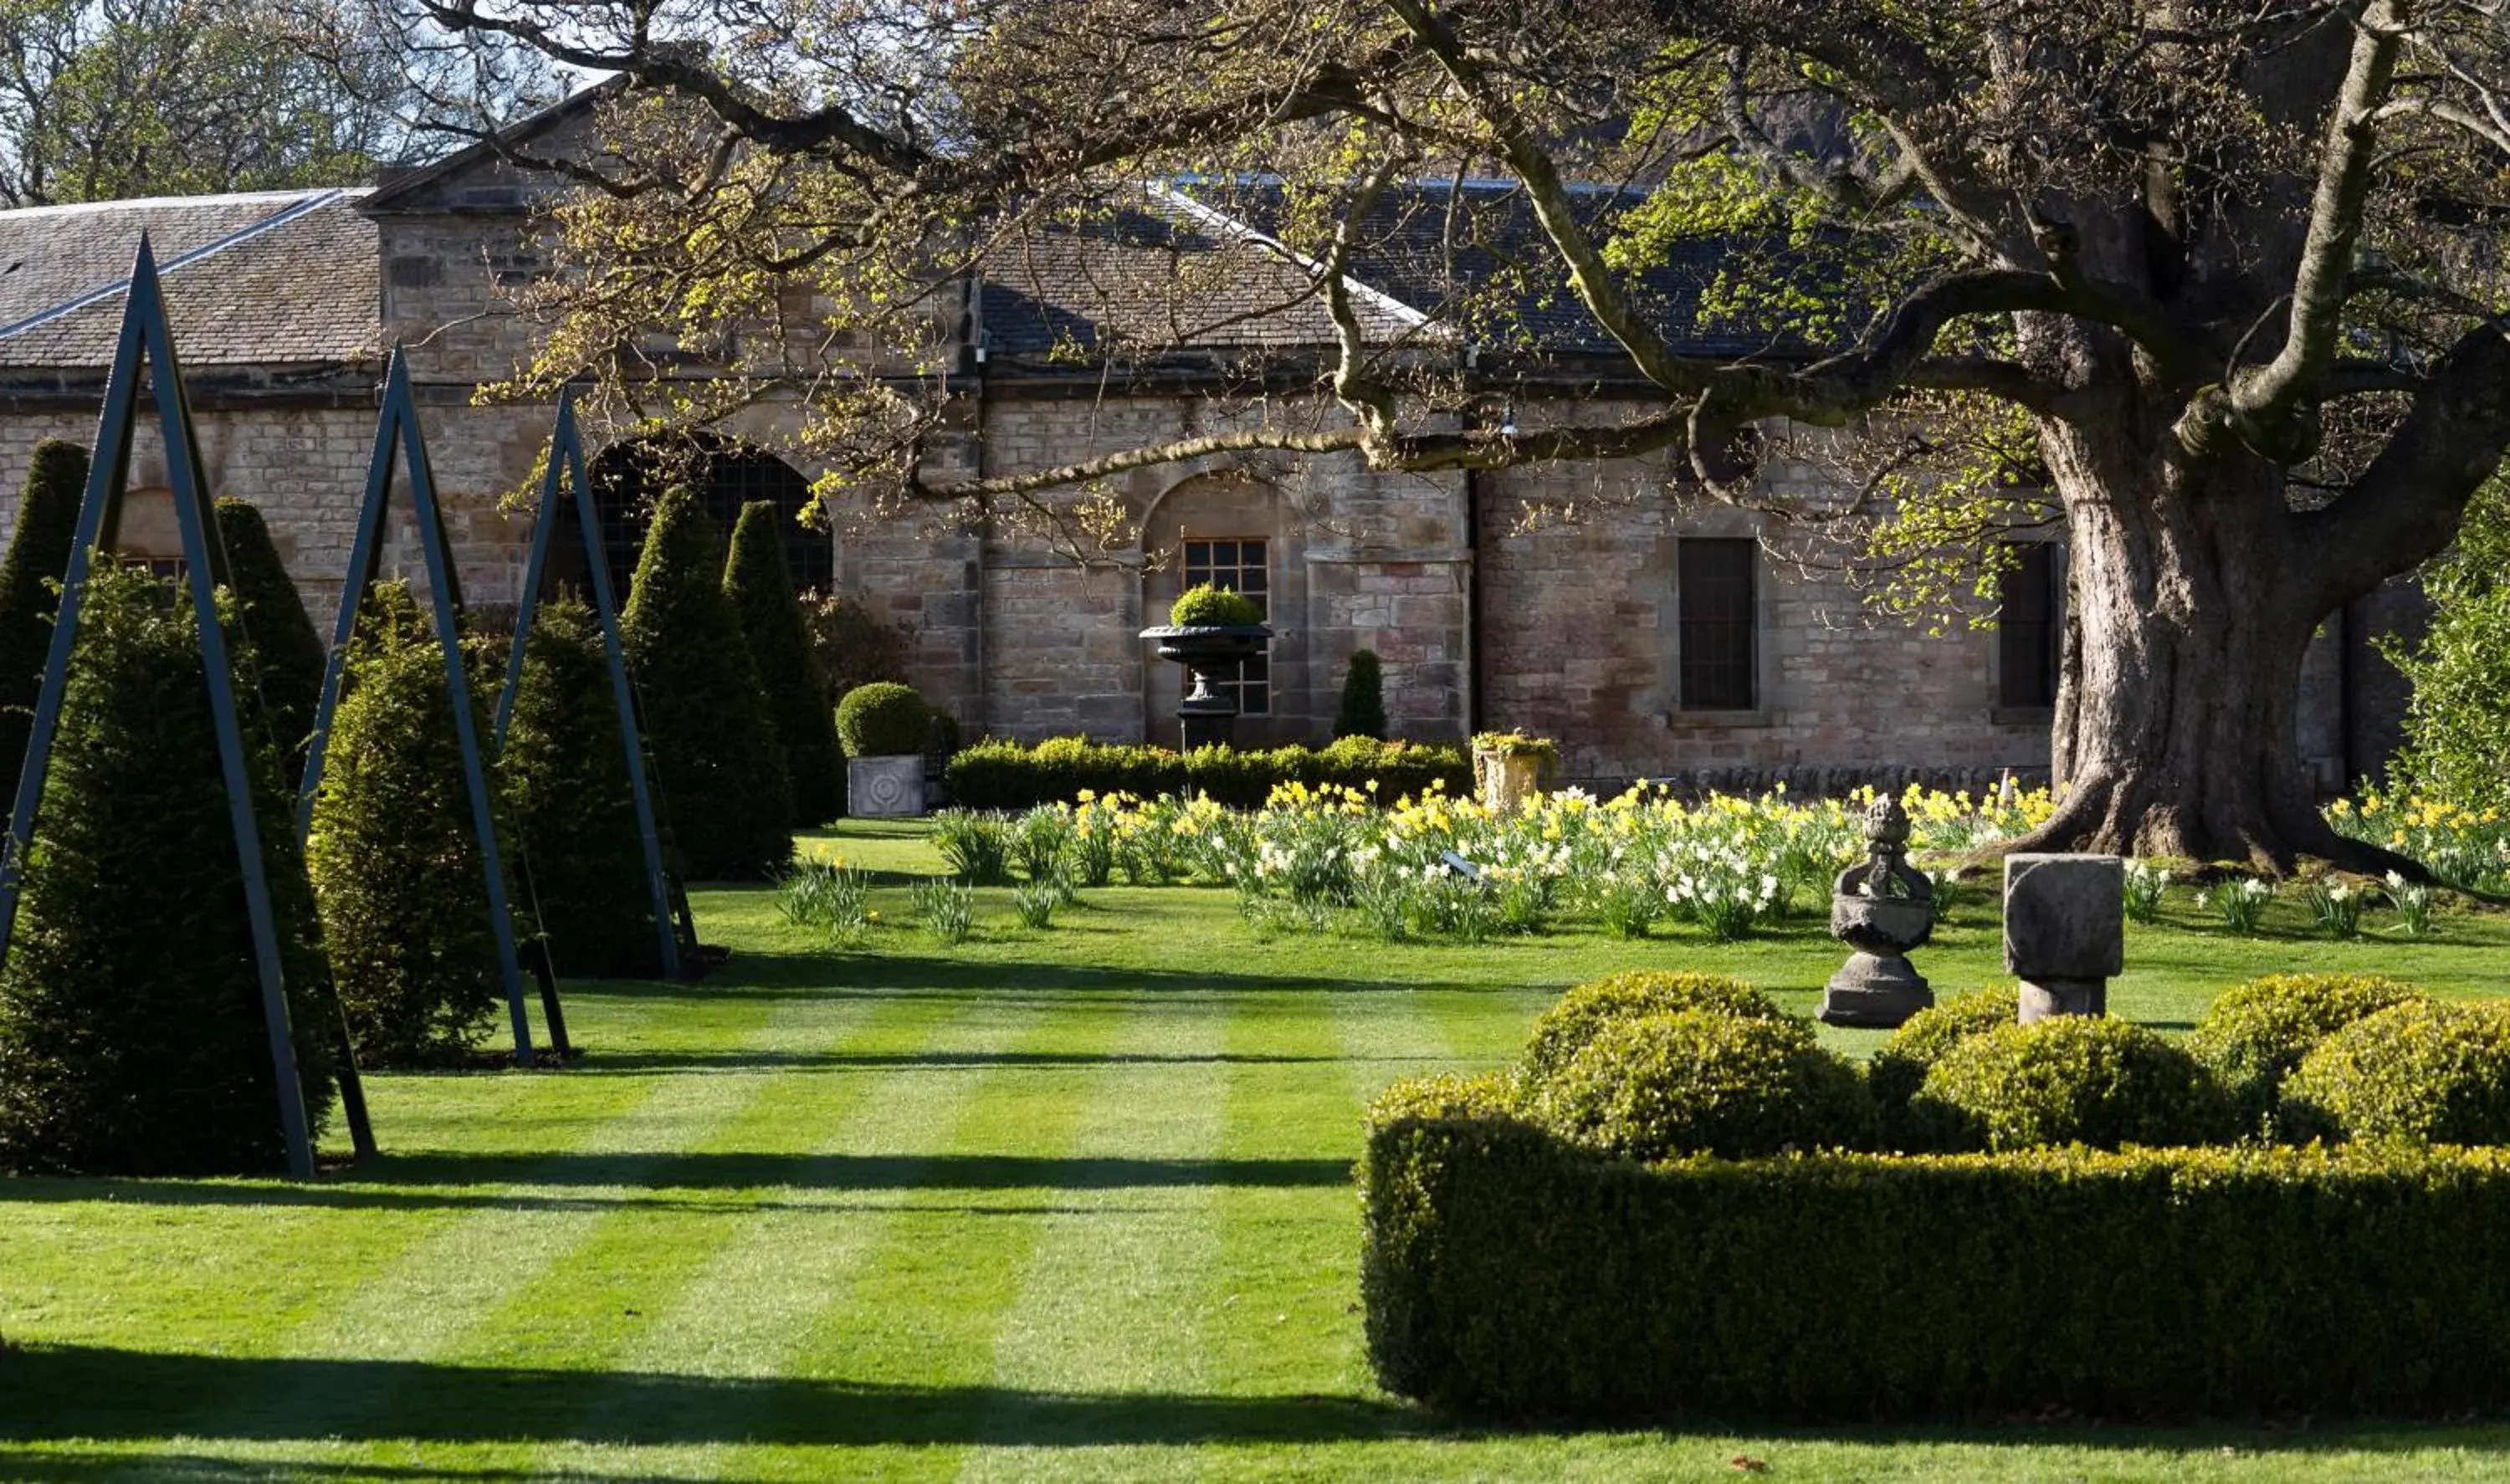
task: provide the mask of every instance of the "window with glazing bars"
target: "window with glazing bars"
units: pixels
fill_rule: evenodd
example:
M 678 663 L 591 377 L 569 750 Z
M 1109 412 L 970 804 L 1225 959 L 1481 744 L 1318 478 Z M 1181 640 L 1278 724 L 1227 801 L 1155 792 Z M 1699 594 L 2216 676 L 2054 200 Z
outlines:
M 2011 553 L 2015 559 L 1999 576 L 1997 623 L 1998 666 L 1998 702 L 2003 706 L 2021 708 L 2053 706 L 2057 692 L 2062 597 L 2054 545 L 2045 543 L 2016 544 Z
M 1240 593 L 1254 601 L 1269 620 L 1269 584 L 1268 540 L 1261 538 L 1188 538 L 1183 541 L 1183 584 L 1187 589 L 1206 584 Z M 1233 676 L 1218 683 L 1221 689 L 1236 696 L 1242 714 L 1264 714 L 1270 711 L 1269 653 L 1240 662 Z
M 1756 705 L 1756 541 L 1749 539 L 1684 539 L 1679 545 L 1678 579 L 1681 707 L 1695 710 L 1746 710 Z

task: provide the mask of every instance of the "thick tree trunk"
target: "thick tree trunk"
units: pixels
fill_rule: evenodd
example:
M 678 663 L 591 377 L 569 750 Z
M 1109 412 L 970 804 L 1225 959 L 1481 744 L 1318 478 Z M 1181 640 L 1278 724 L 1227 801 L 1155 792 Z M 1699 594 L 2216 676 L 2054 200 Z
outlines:
M 2152 450 L 2159 439 L 2092 436 L 2056 424 L 2043 431 L 2042 448 L 2069 510 L 2072 568 L 2071 657 L 2057 709 L 2067 722 L 2057 747 L 2065 791 L 2054 818 L 2014 849 L 2088 851 L 2289 868 L 2300 855 L 2326 856 L 2365 869 L 2395 860 L 2339 837 L 2320 816 L 2298 757 L 2295 709 L 2301 656 L 2331 601 L 2294 542 L 2279 468 L 2251 458 L 2210 460 L 2196 467 Z

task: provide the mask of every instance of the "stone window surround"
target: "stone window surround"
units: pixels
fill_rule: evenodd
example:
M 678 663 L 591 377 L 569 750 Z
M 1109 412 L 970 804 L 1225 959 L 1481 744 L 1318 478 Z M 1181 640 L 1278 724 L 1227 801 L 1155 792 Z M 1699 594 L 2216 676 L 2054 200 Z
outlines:
M 2001 645 L 1992 642 L 1985 646 L 1987 658 L 1987 693 L 1990 699 L 1989 719 L 1990 725 L 2022 729 L 2046 728 L 2054 724 L 2054 706 L 2006 706 L 1999 702 L 2002 694 Z M 2048 535 L 2014 542 L 2018 545 L 2039 544 L 2053 547 L 2050 580 L 2057 596 L 2057 622 L 2060 647 L 2060 684 L 2062 680 L 2062 650 L 2071 561 L 2069 547 L 2061 536 Z
M 1760 704 L 1748 709 L 1685 709 L 1680 703 L 1681 644 L 1679 559 L 1667 563 L 1670 573 L 1659 607 L 1659 628 L 1665 633 L 1660 683 L 1664 694 L 1674 698 L 1673 707 L 1663 714 L 1664 725 L 1674 732 L 1715 732 L 1768 728 L 1781 721 L 1782 710 L 1772 704 L 1777 678 L 1775 645 L 1768 640 L 1778 630 L 1777 585 L 1767 563 L 1756 558 L 1754 592 L 1754 695 Z M 1759 516 L 1748 511 L 1727 508 L 1677 513 L 1673 517 L 1675 543 L 1685 539 L 1760 539 Z

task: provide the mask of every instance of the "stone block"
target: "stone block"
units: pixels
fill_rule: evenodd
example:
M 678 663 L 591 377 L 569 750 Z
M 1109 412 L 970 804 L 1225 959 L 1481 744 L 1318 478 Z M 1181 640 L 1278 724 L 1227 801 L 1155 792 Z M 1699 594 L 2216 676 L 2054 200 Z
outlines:
M 2101 1014 L 2106 1008 L 2106 980 L 2123 970 L 2123 875 L 2119 856 L 2074 855 L 2012 855 L 2004 860 L 2004 967 L 2022 980 L 2022 1020 L 2027 1023 L 2055 1014 Z

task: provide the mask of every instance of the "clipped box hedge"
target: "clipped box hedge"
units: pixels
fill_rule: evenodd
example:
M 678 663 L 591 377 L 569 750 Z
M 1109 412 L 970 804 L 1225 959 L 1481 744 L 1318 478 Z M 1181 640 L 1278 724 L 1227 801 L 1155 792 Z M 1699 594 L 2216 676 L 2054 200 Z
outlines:
M 2306 1412 L 2426 1414 L 2510 1404 L 2510 1268 L 2496 1254 L 2510 1221 L 2510 1150 L 2399 1147 L 2059 1150 L 1942 1157 L 1837 1155 L 1642 1165 L 1578 1152 L 1511 1114 L 1507 1084 L 1497 1077 L 1399 1084 L 1372 1109 L 1366 1160 L 1363 1279 L 1371 1358 L 1386 1388 L 1444 1409 L 1512 1419 L 1732 1417 L 1859 1420 L 2005 1417 L 2047 1411 L 2118 1418 Z
M 953 755 L 946 772 L 951 798 L 968 809 L 1015 810 L 1078 801 L 1084 791 L 1103 796 L 1123 792 L 1143 799 L 1198 791 L 1232 808 L 1260 809 L 1275 787 L 1285 783 L 1337 784 L 1364 790 L 1374 781 L 1379 799 L 1388 804 L 1439 787 L 1453 797 L 1469 797 L 1474 786 L 1469 761 L 1461 746 L 1347 737 L 1322 749 L 1287 745 L 1263 751 L 1205 746 L 1186 754 L 1156 746 L 1100 743 L 1079 737 L 1052 739 L 1031 745 L 1002 740 L 983 741 Z

